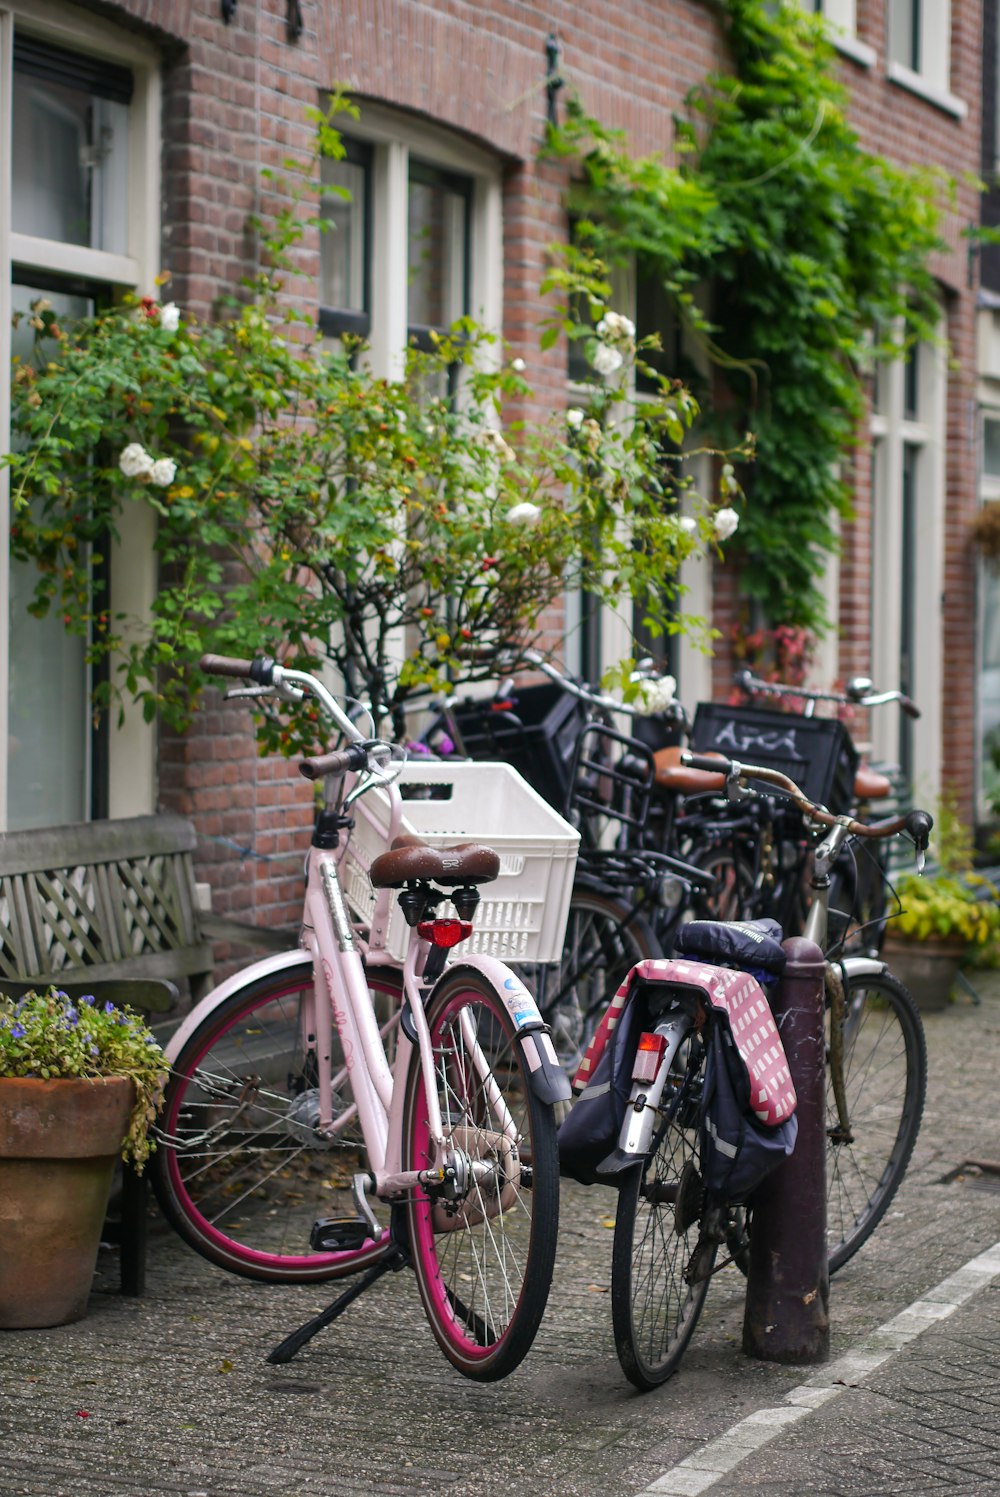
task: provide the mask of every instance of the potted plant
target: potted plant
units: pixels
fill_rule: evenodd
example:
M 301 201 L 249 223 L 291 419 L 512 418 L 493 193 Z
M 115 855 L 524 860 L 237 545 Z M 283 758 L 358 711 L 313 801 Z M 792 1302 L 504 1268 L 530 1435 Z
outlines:
M 0 1329 L 52 1326 L 80 1319 L 86 1309 L 117 1154 L 141 1170 L 150 1151 L 149 1124 L 155 1115 L 167 1073 L 162 1051 L 144 1021 L 128 1008 L 84 997 L 74 1002 L 57 989 L 0 998 Z
M 902 912 L 891 921 L 883 951 L 892 972 L 904 983 L 922 1009 L 944 1009 L 961 963 L 984 953 L 1000 937 L 1000 913 L 995 886 L 972 869 L 971 836 L 958 817 L 953 802 L 946 796 L 938 807 L 935 848 L 939 870 L 929 875 L 906 874 L 896 885 Z

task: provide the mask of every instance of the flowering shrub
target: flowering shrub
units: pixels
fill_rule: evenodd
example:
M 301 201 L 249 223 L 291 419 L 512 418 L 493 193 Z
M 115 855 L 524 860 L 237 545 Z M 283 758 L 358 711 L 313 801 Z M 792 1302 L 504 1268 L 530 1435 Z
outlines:
M 52 987 L 45 993 L 31 992 L 16 1001 L 0 993 L 0 1077 L 27 1077 L 40 1079 L 129 1077 L 135 1085 L 135 1101 L 122 1151 L 140 1170 L 151 1152 L 148 1128 L 156 1114 L 167 1074 L 164 1054 L 142 1018 L 127 1008 L 85 997 L 74 1003 L 62 992 Z
M 2 459 L 12 470 L 11 552 L 39 569 L 32 611 L 58 613 L 67 628 L 87 637 L 92 661 L 110 655 L 114 667 L 98 690 L 98 707 L 125 692 L 141 698 L 145 713 L 184 726 L 199 682 L 190 672 L 201 653 L 281 653 L 285 663 L 310 668 L 324 657 L 337 667 L 349 692 L 385 709 L 397 709 L 415 688 L 488 677 L 500 646 L 536 644 L 545 608 L 577 585 L 628 615 L 638 606 L 652 634 L 674 627 L 680 563 L 697 546 L 712 547 L 735 528 L 733 467 L 724 468 L 722 508 L 691 498 L 681 519 L 677 500 L 689 483 L 673 454 L 696 419 L 697 403 L 678 381 L 654 375 L 644 361 L 655 340 L 636 340 L 632 322 L 592 301 L 595 315 L 587 327 L 603 377 L 587 404 L 534 425 L 502 428 L 505 403 L 530 396 L 523 359 L 508 361 L 494 335 L 465 318 L 427 350 L 409 349 L 405 378 L 395 383 L 372 376 L 357 341 L 326 347 L 280 296 L 280 268 L 302 225 L 291 213 L 279 221 L 266 247 L 271 269 L 255 282 L 256 299 L 219 324 L 203 325 L 147 297 L 64 327 L 43 299 L 31 309 L 37 356 L 14 371 L 12 424 L 19 449 Z M 95 559 L 132 503 L 155 510 L 161 585 L 149 619 L 109 616 Z M 264 719 L 263 738 L 271 748 L 314 747 L 311 723 Z M 657 381 L 658 394 L 638 401 L 629 395 L 635 367 Z M 337 154 L 339 137 L 325 125 L 322 148 Z

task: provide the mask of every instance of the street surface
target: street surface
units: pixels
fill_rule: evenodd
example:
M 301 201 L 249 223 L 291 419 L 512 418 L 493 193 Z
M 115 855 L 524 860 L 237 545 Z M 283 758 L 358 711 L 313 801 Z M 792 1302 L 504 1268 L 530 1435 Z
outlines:
M 743 1282 L 732 1267 L 714 1279 L 704 1314 L 678 1376 L 653 1395 L 636 1395 L 620 1373 L 611 1338 L 608 1290 L 615 1195 L 605 1190 L 564 1186 L 557 1279 L 539 1338 L 522 1368 L 503 1384 L 475 1386 L 454 1373 L 435 1347 L 408 1273 L 384 1280 L 284 1368 L 265 1364 L 267 1350 L 332 1298 L 316 1288 L 280 1289 L 231 1278 L 190 1253 L 160 1220 L 151 1225 L 147 1293 L 140 1301 L 118 1295 L 116 1254 L 103 1251 L 88 1316 L 76 1325 L 44 1331 L 0 1333 L 0 1493 L 49 1497 L 284 1497 L 441 1492 L 469 1497 L 508 1492 L 523 1497 L 634 1497 L 682 1492 L 788 1494 L 1000 1494 L 1000 1250 L 979 1277 L 959 1276 L 965 1298 L 952 1311 L 940 1284 L 1000 1241 L 1000 1175 L 962 1168 L 970 1160 L 1000 1160 L 1000 974 L 974 975 L 983 1001 L 962 1000 L 926 1020 L 931 1077 L 923 1127 L 907 1180 L 877 1235 L 832 1282 L 831 1306 L 835 1393 L 801 1393 L 825 1372 L 748 1361 L 741 1352 Z M 735 1464 L 743 1419 L 766 1423 L 768 1440 Z M 881 1328 L 926 1296 L 930 1303 L 902 1321 L 921 1332 L 898 1344 Z M 872 1346 L 884 1348 L 875 1368 L 864 1361 Z

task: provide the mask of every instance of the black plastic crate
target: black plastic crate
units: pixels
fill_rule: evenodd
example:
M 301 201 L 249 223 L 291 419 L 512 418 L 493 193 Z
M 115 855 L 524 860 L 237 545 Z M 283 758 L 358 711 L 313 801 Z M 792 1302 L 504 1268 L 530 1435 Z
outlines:
M 699 753 L 715 751 L 739 762 L 762 765 L 785 774 L 802 788 L 807 797 L 840 814 L 849 811 L 853 803 L 858 754 L 843 724 L 839 721 L 717 703 L 699 703 L 693 720 L 690 748 Z
M 515 688 L 501 705 L 490 699 L 457 701 L 449 710 L 463 742 L 455 746 L 477 760 L 497 760 L 511 764 L 556 810 L 562 812 L 568 799 L 572 764 L 578 735 L 587 718 L 586 705 L 551 682 Z M 423 737 L 433 748 L 436 732 L 447 731 L 447 723 L 440 719 Z

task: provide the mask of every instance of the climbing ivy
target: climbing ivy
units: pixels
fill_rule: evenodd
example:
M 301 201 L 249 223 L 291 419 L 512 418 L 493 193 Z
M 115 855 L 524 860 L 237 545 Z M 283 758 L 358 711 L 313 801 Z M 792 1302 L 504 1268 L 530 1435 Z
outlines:
M 688 116 L 675 122 L 679 165 L 630 156 L 623 135 L 606 129 L 571 98 L 564 125 L 550 131 L 547 151 L 578 162 L 567 204 L 577 223 L 577 243 L 607 266 L 634 262 L 639 273 L 663 284 L 714 366 L 710 397 L 701 397 L 716 441 L 729 445 L 751 427 L 756 439 L 756 461 L 741 477 L 749 504 L 735 544 L 752 565 L 743 569 L 744 584 L 771 622 L 822 629 L 825 622 L 817 579 L 837 541 L 838 517 L 850 514 L 850 492 L 840 466 L 856 439 L 864 407 L 864 381 L 874 359 L 898 357 L 910 340 L 937 336 L 938 302 L 928 261 L 941 244 L 938 225 L 950 184 L 938 171 L 902 169 L 863 149 L 845 114 L 846 94 L 833 72 L 835 54 L 821 22 L 794 1 L 724 0 L 722 15 L 733 71 L 711 76 L 688 97 Z M 903 324 L 904 338 L 893 343 L 888 331 Z

